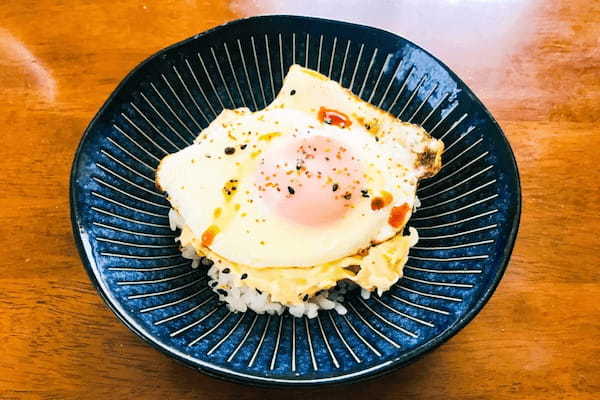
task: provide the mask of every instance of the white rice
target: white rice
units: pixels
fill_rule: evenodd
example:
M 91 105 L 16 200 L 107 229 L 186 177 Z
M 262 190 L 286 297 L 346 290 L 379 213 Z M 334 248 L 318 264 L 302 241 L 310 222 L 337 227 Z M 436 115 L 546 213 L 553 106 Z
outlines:
M 300 304 L 288 307 L 278 302 L 271 301 L 270 295 L 244 285 L 236 286 L 236 282 L 239 282 L 240 276 L 230 269 L 219 269 L 215 263 L 208 271 L 208 276 L 211 278 L 208 283 L 209 287 L 219 295 L 219 300 L 225 302 L 230 310 L 244 312 L 249 309 L 260 314 L 265 313 L 281 315 L 287 309 L 292 316 L 301 317 L 305 315 L 309 318 L 313 318 L 317 316 L 319 310 L 329 310 L 334 309 L 340 314 L 344 314 L 348 311 L 341 303 L 343 300 L 343 294 L 340 301 L 340 291 L 335 291 L 330 294 L 329 290 L 322 291 L 317 295 L 310 298 Z
M 365 300 L 370 298 L 371 294 L 372 293 L 362 287 L 361 289 L 361 293 L 360 293 L 362 298 L 365 299 Z
M 190 245 L 180 248 L 183 257 L 192 260 L 192 268 L 197 268 L 202 265 L 212 264 L 207 272 L 210 279 L 207 284 L 219 296 L 219 300 L 225 302 L 230 310 L 234 312 L 243 312 L 250 310 L 260 314 L 264 313 L 281 315 L 287 309 L 289 313 L 295 317 L 301 317 L 305 315 L 309 318 L 316 318 L 319 310 L 335 310 L 338 314 L 343 315 L 347 313 L 347 309 L 343 304 L 346 294 L 351 290 L 356 290 L 359 286 L 350 281 L 339 282 L 336 287 L 318 292 L 318 294 L 297 305 L 286 306 L 279 302 L 271 301 L 269 294 L 260 292 L 256 289 L 243 285 L 236 286 L 236 282 L 240 282 L 241 277 L 229 268 L 218 269 L 217 265 L 197 255 L 193 247 Z M 172 208 L 169 212 L 169 223 L 172 230 L 184 227 L 184 219 Z M 363 299 L 369 299 L 372 293 L 361 287 L 360 294 Z M 174 240 L 179 241 L 179 236 Z

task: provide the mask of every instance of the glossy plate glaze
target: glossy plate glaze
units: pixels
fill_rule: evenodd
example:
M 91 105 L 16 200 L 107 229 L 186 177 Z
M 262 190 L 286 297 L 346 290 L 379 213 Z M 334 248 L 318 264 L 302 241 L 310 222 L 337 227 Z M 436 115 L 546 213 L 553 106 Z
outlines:
M 468 323 L 489 299 L 505 270 L 516 235 L 520 212 L 520 188 L 516 164 L 510 147 L 496 122 L 465 84 L 442 63 L 416 45 L 393 34 L 373 28 L 322 19 L 286 16 L 263 16 L 231 22 L 160 51 L 129 73 L 88 126 L 74 160 L 71 181 L 71 206 L 74 234 L 86 269 L 102 297 L 119 318 L 138 335 L 167 354 L 206 373 L 231 380 L 262 385 L 310 385 L 353 381 L 387 372 L 410 361 L 442 343 Z M 444 166 L 438 175 L 421 183 L 418 192 L 422 205 L 408 223 L 419 230 L 420 241 L 411 251 L 404 277 L 387 293 L 367 300 L 349 295 L 346 302 L 349 312 L 343 316 L 327 311 L 312 319 L 230 312 L 207 287 L 205 270 L 192 270 L 189 261 L 181 257 L 168 221 L 169 202 L 154 187 L 155 168 L 161 158 L 184 147 L 225 108 L 247 107 L 260 110 L 276 96 L 288 67 L 294 63 L 307 66 L 329 76 L 373 104 L 401 118 L 420 125 L 445 142 Z

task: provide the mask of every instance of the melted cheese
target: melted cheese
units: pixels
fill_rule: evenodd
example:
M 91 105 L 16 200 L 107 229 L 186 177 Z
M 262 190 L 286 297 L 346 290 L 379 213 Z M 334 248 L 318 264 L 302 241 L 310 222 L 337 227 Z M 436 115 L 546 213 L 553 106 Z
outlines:
M 239 279 L 235 282 L 236 286 L 247 286 L 271 294 L 271 300 L 279 302 L 285 305 L 293 305 L 301 303 L 305 295 L 312 296 L 318 291 L 328 289 L 336 285 L 340 281 L 347 279 L 370 291 L 376 290 L 380 293 L 387 291 L 402 275 L 403 266 L 406 262 L 409 250 L 418 241 L 418 234 L 414 228 L 410 228 L 410 236 L 399 234 L 385 242 L 374 245 L 365 250 L 362 255 L 358 254 L 331 262 L 304 268 L 293 267 L 285 268 L 257 268 L 233 262 L 222 257 L 205 246 L 198 246 L 189 228 L 184 227 L 180 239 L 182 247 L 193 245 L 196 250 L 197 254 L 206 256 L 215 261 L 219 269 L 230 268 L 238 275 L 247 274 L 247 278 L 243 280 Z M 353 272 L 353 266 L 360 266 L 358 273 Z

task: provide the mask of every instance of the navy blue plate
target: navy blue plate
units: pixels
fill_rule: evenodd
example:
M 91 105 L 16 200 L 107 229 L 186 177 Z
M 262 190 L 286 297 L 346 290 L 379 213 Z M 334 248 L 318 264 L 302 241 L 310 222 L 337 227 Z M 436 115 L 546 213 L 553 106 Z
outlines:
M 500 280 L 512 251 L 520 215 L 520 184 L 513 154 L 500 128 L 483 105 L 454 73 L 424 50 L 399 36 L 374 28 L 320 19 L 290 16 L 262 16 L 231 22 L 162 50 L 139 65 L 120 84 L 89 125 L 76 152 L 71 179 L 71 209 L 74 234 L 85 267 L 97 289 L 113 312 L 135 333 L 165 353 L 208 374 L 240 382 L 267 385 L 310 385 L 353 381 L 391 371 L 441 344 L 468 323 L 486 303 Z M 154 187 L 155 168 L 162 157 L 186 146 L 224 108 L 248 107 L 253 110 L 262 108 L 276 96 L 287 70 L 295 62 L 324 73 L 368 101 L 412 123 L 419 124 L 446 143 L 442 170 L 434 178 L 421 182 L 418 192 L 422 205 L 409 221 L 420 233 L 420 241 L 411 251 L 404 277 L 386 294 L 365 301 L 358 296 L 347 298 L 348 314 L 341 316 L 331 312 L 320 312 L 318 319 L 306 319 L 230 312 L 207 287 L 205 270 L 192 270 L 188 260 L 181 258 L 167 219 L 169 203 Z

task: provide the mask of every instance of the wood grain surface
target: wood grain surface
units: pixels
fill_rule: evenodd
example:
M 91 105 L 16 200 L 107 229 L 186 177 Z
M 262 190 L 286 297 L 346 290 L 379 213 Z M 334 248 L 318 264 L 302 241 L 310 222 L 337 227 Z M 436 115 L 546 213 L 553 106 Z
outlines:
M 600 399 L 600 155 L 600 2 L 592 0 L 474 0 L 367 1 L 231 1 L 17 0 L 0 2 L 0 229 L 0 399 L 182 399 L 186 398 L 257 399 L 367 398 L 372 399 Z M 293 13 L 343 19 L 381 27 L 399 33 L 430 50 L 453 68 L 479 96 L 499 121 L 515 151 L 521 174 L 524 204 L 520 230 L 508 271 L 490 302 L 474 321 L 442 347 L 408 367 L 378 379 L 356 385 L 309 390 L 264 390 L 222 382 L 198 373 L 171 360 L 142 342 L 113 316 L 94 291 L 82 267 L 72 238 L 68 207 L 68 177 L 74 152 L 85 127 L 119 81 L 139 62 L 165 46 L 232 19 L 260 13 Z

